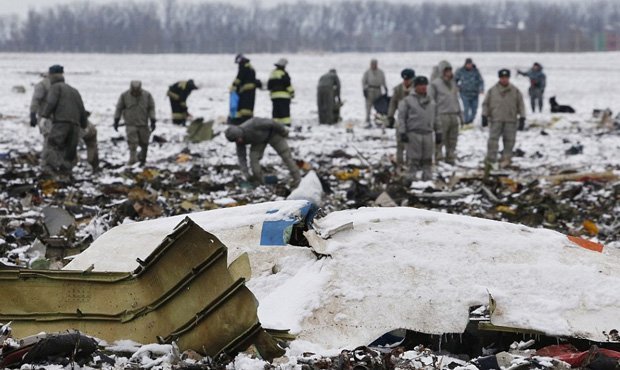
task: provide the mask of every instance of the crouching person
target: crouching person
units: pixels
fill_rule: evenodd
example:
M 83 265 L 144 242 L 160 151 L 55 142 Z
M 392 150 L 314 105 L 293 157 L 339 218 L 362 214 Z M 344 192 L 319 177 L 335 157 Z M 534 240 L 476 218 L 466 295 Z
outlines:
M 237 152 L 240 168 L 245 177 L 260 183 L 264 183 L 260 161 L 268 143 L 277 152 L 290 172 L 293 179 L 292 186 L 297 186 L 300 181 L 300 172 L 295 162 L 292 157 L 290 149 L 286 140 L 288 136 L 288 130 L 282 125 L 270 119 L 254 117 L 237 126 L 231 126 L 226 130 L 225 135 L 228 140 L 237 144 Z M 250 145 L 250 164 L 252 175 L 251 177 L 248 170 L 246 151 L 246 145 Z
M 406 154 L 408 170 L 405 176 L 407 180 L 413 181 L 417 179 L 417 172 L 422 169 L 422 181 L 432 180 L 432 166 L 433 154 L 436 144 L 441 144 L 442 140 L 442 135 L 436 112 L 436 104 L 427 93 L 428 79 L 422 75 L 415 78 L 413 83 L 414 87 L 413 91 L 400 102 L 398 106 L 398 116 L 399 124 L 398 128 L 401 140 L 406 146 Z M 433 133 L 435 133 L 435 140 L 433 140 Z

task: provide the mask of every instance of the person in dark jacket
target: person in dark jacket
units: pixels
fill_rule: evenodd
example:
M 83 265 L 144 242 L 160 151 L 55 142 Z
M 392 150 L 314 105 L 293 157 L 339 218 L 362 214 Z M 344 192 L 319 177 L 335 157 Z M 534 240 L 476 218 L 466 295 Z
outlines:
M 340 80 L 335 69 L 330 69 L 329 72 L 320 77 L 317 89 L 317 100 L 319 119 L 319 124 L 336 124 L 340 119 L 340 109 L 342 105 L 340 94 L 341 87 Z
M 270 76 L 267 87 L 269 91 L 273 106 L 272 115 L 273 120 L 286 126 L 290 126 L 291 122 L 290 107 L 291 101 L 294 97 L 294 90 L 292 86 L 290 77 L 286 70 L 286 67 L 288 63 L 287 59 L 282 58 L 275 63 L 275 67 L 276 67 Z
M 262 82 L 256 79 L 256 74 L 254 69 L 250 63 L 250 60 L 240 53 L 235 59 L 235 63 L 238 64 L 238 72 L 236 78 L 233 82 L 231 87 L 231 91 L 236 91 L 239 97 L 238 106 L 236 114 L 232 121 L 233 124 L 240 124 L 253 117 L 255 101 L 255 92 L 257 88 L 262 88 Z
M 458 69 L 455 75 L 455 80 L 459 89 L 459 93 L 463 104 L 464 125 L 471 124 L 475 119 L 478 107 L 478 99 L 479 95 L 484 93 L 484 81 L 479 71 L 471 58 L 467 58 L 463 67 Z
M 52 121 L 51 130 L 45 139 L 47 150 L 43 171 L 49 175 L 70 176 L 77 157 L 77 148 L 79 137 L 79 128 L 87 128 L 87 115 L 81 95 L 76 89 L 65 83 L 63 66 L 54 65 L 49 68 L 49 79 L 51 84 L 41 116 Z
M 292 186 L 298 186 L 301 177 L 299 169 L 292 157 L 290 149 L 286 140 L 288 136 L 288 132 L 287 128 L 271 119 L 254 117 L 237 126 L 232 124 L 225 132 L 225 135 L 228 140 L 237 144 L 237 152 L 240 168 L 243 175 L 249 180 L 253 180 L 259 183 L 264 183 L 260 161 L 268 144 L 278 153 L 289 170 L 293 179 Z M 252 172 L 252 177 L 248 170 L 246 149 L 246 145 L 250 145 L 250 165 Z
M 187 99 L 192 92 L 193 91 L 198 89 L 193 80 L 189 79 L 190 80 L 177 82 L 169 87 L 167 94 L 170 100 L 172 115 L 172 120 L 174 124 L 180 125 L 184 126 L 189 116 L 191 116 L 188 111 Z
M 538 105 L 539 111 L 542 112 L 544 97 L 544 91 L 546 87 L 546 76 L 544 72 L 541 64 L 536 62 L 531 69 L 525 72 L 518 70 L 518 74 L 528 77 L 530 80 L 530 86 L 528 91 L 529 93 L 532 112 L 535 112 L 536 105 Z

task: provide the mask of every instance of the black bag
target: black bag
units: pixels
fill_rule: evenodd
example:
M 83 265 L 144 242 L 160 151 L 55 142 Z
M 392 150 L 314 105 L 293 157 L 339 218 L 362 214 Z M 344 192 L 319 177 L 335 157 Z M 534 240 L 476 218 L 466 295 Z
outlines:
M 390 101 L 390 97 L 386 94 L 384 94 L 376 99 L 373 104 L 375 111 L 380 114 L 387 115 L 389 107 Z

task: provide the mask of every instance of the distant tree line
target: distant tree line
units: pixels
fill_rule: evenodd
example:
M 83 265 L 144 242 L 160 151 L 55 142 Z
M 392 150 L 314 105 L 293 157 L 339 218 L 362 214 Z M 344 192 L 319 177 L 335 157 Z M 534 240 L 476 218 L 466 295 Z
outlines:
M 506 2 L 472 4 L 426 3 L 414 5 L 377 1 L 356 2 L 348 1 L 329 4 L 304 2 L 265 7 L 248 2 L 248 6 L 237 6 L 221 3 L 180 4 L 173 0 L 145 3 L 92 4 L 86 3 L 56 6 L 38 11 L 31 10 L 25 18 L 0 17 L 0 50 L 28 52 L 192 53 L 278 52 L 415 51 L 591 51 L 620 49 L 620 1 L 598 0 L 575 2 Z

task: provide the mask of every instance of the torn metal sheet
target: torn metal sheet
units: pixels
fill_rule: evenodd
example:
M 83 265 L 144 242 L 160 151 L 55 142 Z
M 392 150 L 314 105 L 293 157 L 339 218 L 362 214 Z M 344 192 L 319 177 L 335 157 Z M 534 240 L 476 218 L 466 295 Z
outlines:
M 374 203 L 375 203 L 375 206 L 382 207 L 394 207 L 398 206 L 396 203 L 390 196 L 387 192 L 382 192 L 377 198 Z
M 455 199 L 460 198 L 476 193 L 476 190 L 465 188 L 461 188 L 463 189 L 458 189 L 454 191 L 440 191 L 434 192 L 414 191 L 411 193 L 415 196 L 419 198 L 423 198 L 446 199 Z
M 156 245 L 185 217 L 189 217 L 200 226 L 214 234 L 228 247 L 229 263 L 243 253 L 259 253 L 259 247 L 263 238 L 263 230 L 266 224 L 268 228 L 278 225 L 278 221 L 286 221 L 287 225 L 307 222 L 310 203 L 302 200 L 291 200 L 265 203 L 193 213 L 183 216 L 176 216 L 128 224 L 119 225 L 99 237 L 82 253 L 74 258 L 64 269 L 71 270 L 83 270 L 94 264 L 93 271 L 112 271 L 123 272 L 132 271 L 138 267 L 136 259 L 143 259 L 153 252 Z M 269 234 L 276 240 L 279 245 L 288 240 L 283 232 L 273 233 L 273 229 Z M 252 268 L 256 267 L 252 258 Z
M 294 226 L 303 222 L 311 222 L 308 218 L 314 207 L 309 203 L 300 209 L 300 215 L 293 217 L 289 217 L 276 220 L 268 220 L 264 221 L 261 234 L 260 245 L 267 246 L 283 246 L 288 244 L 292 233 L 292 229 Z M 277 211 L 273 210 L 267 213 L 274 213 Z
M 210 140 L 213 138 L 213 127 L 214 121 L 210 120 L 204 123 L 204 119 L 201 117 L 193 120 L 187 128 L 187 134 L 185 140 L 193 143 L 197 143 Z
M 484 305 L 492 312 L 481 328 L 491 330 L 544 333 L 548 336 L 578 337 L 599 342 L 607 341 L 605 334 L 619 328 L 620 286 L 620 249 L 578 244 L 557 232 L 507 223 L 408 208 L 367 208 L 334 212 L 314 222 L 315 233 L 305 233 L 312 247 L 328 253 L 330 257 L 307 262 L 282 274 L 278 285 L 266 286 L 271 281 L 278 281 L 277 277 L 254 277 L 252 285 L 259 300 L 262 322 L 270 328 L 293 328 L 299 343 L 312 343 L 326 349 L 350 348 L 367 344 L 393 329 L 400 328 L 433 335 L 464 332 L 470 323 L 470 307 Z
M 42 211 L 44 215 L 44 223 L 47 230 L 50 236 L 55 236 L 60 234 L 63 229 L 75 224 L 75 220 L 73 216 L 68 212 L 64 209 L 59 207 L 45 207 Z
M 71 328 L 108 341 L 128 339 L 143 343 L 176 341 L 181 349 L 192 349 L 211 356 L 224 352 L 232 355 L 253 343 L 266 359 L 284 353 L 262 328 L 257 316 L 257 300 L 245 286 L 243 277 L 235 280 L 227 267 L 227 249 L 215 236 L 205 231 L 190 219 L 186 217 L 145 260 L 137 260 L 140 266 L 132 273 L 71 271 L 0 270 L 0 279 L 4 299 L 0 300 L 0 322 L 12 321 L 13 336 L 24 337 L 41 332 L 59 332 Z

